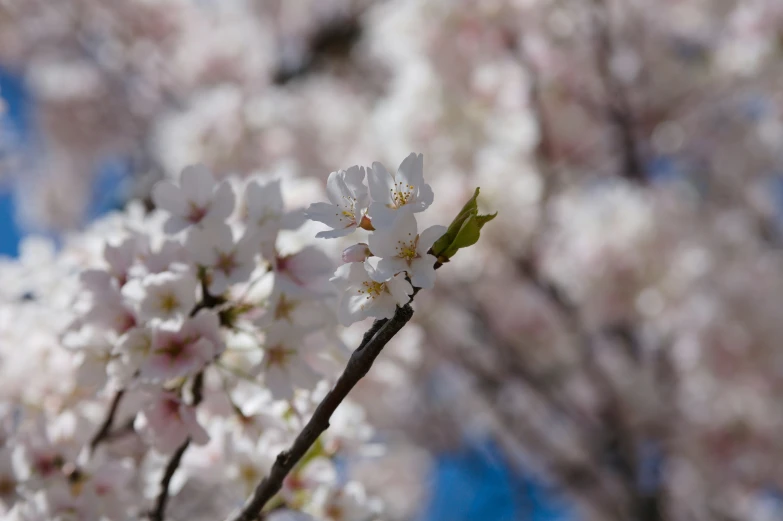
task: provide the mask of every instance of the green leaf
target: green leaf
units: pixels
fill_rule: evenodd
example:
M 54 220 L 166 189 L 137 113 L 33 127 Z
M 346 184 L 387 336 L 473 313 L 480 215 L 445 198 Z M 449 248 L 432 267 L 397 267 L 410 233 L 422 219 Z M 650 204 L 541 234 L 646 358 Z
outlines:
M 488 222 L 495 218 L 497 213 L 486 215 L 478 215 L 477 200 L 480 191 L 477 187 L 472 198 L 468 200 L 459 213 L 449 226 L 445 234 L 436 241 L 432 248 L 432 252 L 442 263 L 447 262 L 460 249 L 473 245 L 479 240 L 481 228 Z

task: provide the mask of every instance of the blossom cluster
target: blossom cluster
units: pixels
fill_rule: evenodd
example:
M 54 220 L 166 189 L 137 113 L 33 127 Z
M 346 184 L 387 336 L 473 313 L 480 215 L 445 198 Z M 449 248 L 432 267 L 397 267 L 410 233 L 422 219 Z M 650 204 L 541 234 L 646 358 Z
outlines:
M 411 154 L 402 162 L 396 174 L 389 173 L 382 164 L 375 162 L 369 170 L 358 166 L 331 173 L 327 181 L 327 189 L 330 203 L 313 203 L 307 211 L 305 216 L 328 225 L 331 230 L 318 232 L 317 237 L 326 238 L 342 237 L 362 228 L 370 230 L 367 240 L 346 248 L 342 257 L 346 263 L 339 268 L 331 280 L 342 289 L 339 307 L 339 317 L 344 326 L 368 317 L 391 318 L 397 306 L 405 305 L 410 299 L 414 287 L 426 289 L 434 286 L 436 257 L 430 253 L 432 245 L 447 231 L 445 227 L 436 224 L 419 232 L 415 214 L 427 209 L 435 199 L 432 188 L 423 181 L 423 155 Z
M 389 317 L 410 299 L 414 288 L 433 287 L 435 257 L 426 252 L 444 230 L 436 226 L 418 233 L 414 212 L 424 211 L 434 199 L 431 188 L 423 181 L 422 156 L 411 154 L 394 177 L 376 163 L 369 178 L 372 203 L 364 184 L 365 168 L 354 167 L 330 175 L 327 192 L 333 204 L 315 203 L 307 212 L 308 217 L 326 222 L 334 228 L 318 236 L 346 235 L 361 225 L 372 228 L 368 247 L 376 254 L 344 254 L 349 261 L 335 270 L 329 253 L 309 243 L 314 231 L 301 209 L 285 206 L 282 181 L 258 176 L 218 182 L 204 166 L 185 167 L 178 182 L 158 182 L 151 195 L 157 210 L 147 215 L 135 209 L 117 217 L 96 267 L 80 271 L 78 298 L 71 304 L 71 319 L 56 341 L 75 369 L 71 379 L 62 379 L 57 404 L 34 414 L 22 404 L 51 401 L 50 393 L 3 403 L 9 408 L 0 453 L 0 504 L 12 519 L 125 519 L 150 512 L 163 493 L 182 509 L 200 487 L 211 486 L 208 502 L 220 517 L 239 507 L 305 423 L 351 352 L 342 341 L 338 321 L 346 325 L 367 317 Z M 333 425 L 289 476 L 275 504 L 279 518 L 286 509 L 333 521 L 364 521 L 381 515 L 383 506 L 358 483 L 340 474 L 337 460 L 361 456 L 374 440 L 361 408 L 346 402 Z M 179 451 L 184 451 L 173 481 L 160 484 L 164 469 Z

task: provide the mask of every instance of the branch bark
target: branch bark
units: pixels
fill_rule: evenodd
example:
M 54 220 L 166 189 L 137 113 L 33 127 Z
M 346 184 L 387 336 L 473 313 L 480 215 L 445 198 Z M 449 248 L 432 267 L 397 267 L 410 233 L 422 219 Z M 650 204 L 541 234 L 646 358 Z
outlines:
M 161 482 L 159 495 L 156 500 L 156 506 L 149 514 L 150 521 L 163 521 L 165 518 L 165 512 L 169 496 L 169 488 L 171 480 L 177 469 L 185 452 L 191 443 L 189 436 L 176 451 L 172 456 L 167 465 Z M 199 405 L 203 398 L 203 384 L 204 374 L 202 370 L 193 378 L 192 393 L 192 405 L 194 408 Z
M 105 417 L 105 418 L 98 431 L 93 437 L 90 442 L 90 450 L 94 451 L 97 446 L 104 440 L 108 438 L 120 403 L 125 393 L 124 388 L 116 392 Z
M 401 308 L 399 306 L 391 319 L 376 320 L 365 334 L 359 347 L 355 350 L 334 386 L 317 407 L 313 415 L 289 449 L 280 453 L 277 457 L 268 476 L 261 481 L 239 514 L 235 517 L 233 521 L 253 521 L 258 519 L 265 505 L 279 492 L 287 475 L 301 459 L 324 431 L 329 427 L 330 418 L 340 404 L 357 383 L 367 374 L 375 360 L 385 346 L 402 328 L 412 318 L 413 309 L 408 304 Z

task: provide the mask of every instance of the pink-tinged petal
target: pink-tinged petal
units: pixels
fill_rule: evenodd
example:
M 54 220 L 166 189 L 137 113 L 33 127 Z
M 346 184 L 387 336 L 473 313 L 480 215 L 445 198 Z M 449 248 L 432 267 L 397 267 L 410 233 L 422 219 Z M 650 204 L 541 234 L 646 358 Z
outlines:
M 168 212 L 174 215 L 184 215 L 187 211 L 188 206 L 184 197 L 179 187 L 168 181 L 161 181 L 154 186 L 152 193 L 152 199 L 156 207 L 160 209 Z
M 403 274 L 397 275 L 387 282 L 387 287 L 397 305 L 403 306 L 408 303 L 410 295 L 413 293 L 413 288 L 409 282 L 404 278 Z
M 373 202 L 369 205 L 368 216 L 371 218 L 373 227 L 377 230 L 393 226 L 399 211 L 397 209 L 387 207 L 385 203 Z
M 182 173 L 181 180 L 181 187 L 182 193 L 188 201 L 195 203 L 198 207 L 204 207 L 211 201 L 215 182 L 215 180 L 210 171 L 203 165 L 192 165 L 185 168 Z
M 373 163 L 372 168 L 368 173 L 368 180 L 370 196 L 373 202 L 381 203 L 383 205 L 392 203 L 392 192 L 394 188 L 394 179 L 380 162 Z
M 403 181 L 403 183 L 417 187 L 424 184 L 423 173 L 423 154 L 410 153 L 402 162 L 398 170 L 398 181 Z
M 417 251 L 421 255 L 426 254 L 436 241 L 446 233 L 447 229 L 445 226 L 435 225 L 426 229 L 419 234 L 419 240 L 417 246 Z
M 341 259 L 346 263 L 359 262 L 364 262 L 371 254 L 368 244 L 364 243 L 358 243 L 343 250 Z
M 224 181 L 220 184 L 215 192 L 206 218 L 213 220 L 223 222 L 231 216 L 234 210 L 236 198 L 233 188 L 229 182 Z
M 424 256 L 413 260 L 411 264 L 411 281 L 414 286 L 424 289 L 429 289 L 434 286 L 436 278 L 436 273 L 434 267 L 436 260 L 435 256 L 429 255 Z

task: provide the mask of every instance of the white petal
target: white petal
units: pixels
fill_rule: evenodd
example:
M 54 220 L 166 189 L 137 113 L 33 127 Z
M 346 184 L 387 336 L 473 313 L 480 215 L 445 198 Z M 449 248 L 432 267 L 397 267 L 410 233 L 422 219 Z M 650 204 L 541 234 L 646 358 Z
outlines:
M 157 208 L 164 210 L 174 215 L 184 215 L 187 210 L 187 204 L 183 195 L 179 187 L 168 181 L 161 181 L 154 186 L 152 193 L 152 198 L 154 203 Z
M 388 280 L 398 273 L 405 272 L 408 266 L 405 260 L 397 257 L 386 257 L 388 258 L 383 258 L 378 262 L 377 271 L 377 276 L 382 280 Z
M 357 211 L 365 209 L 369 203 L 369 196 L 368 189 L 364 182 L 366 175 L 365 167 L 353 166 L 346 171 L 344 177 L 346 185 L 357 201 Z
M 283 214 L 280 220 L 280 227 L 285 230 L 295 230 L 302 226 L 306 220 L 305 214 L 303 210 L 299 209 L 283 213 Z
M 328 230 L 319 232 L 316 234 L 316 238 L 324 238 L 326 239 L 343 237 L 351 234 L 355 230 L 358 228 L 354 225 L 344 228 L 340 229 Z
M 345 228 L 349 221 L 342 215 L 342 209 L 333 204 L 319 202 L 317 203 L 312 203 L 305 212 L 306 217 L 311 220 L 321 222 L 335 229 L 341 229 Z
M 433 287 L 436 279 L 436 273 L 434 267 L 436 260 L 435 256 L 429 255 L 424 256 L 413 260 L 411 267 L 411 281 L 414 286 L 424 289 L 428 289 Z
M 412 153 L 404 159 L 398 170 L 398 181 L 402 181 L 406 184 L 418 187 L 424 184 L 423 173 L 423 155 Z
M 417 246 L 417 252 L 421 255 L 425 255 L 428 251 L 438 239 L 446 233 L 447 229 L 446 226 L 436 225 L 428 228 L 421 232 Z
M 269 367 L 265 375 L 264 381 L 267 387 L 272 393 L 273 397 L 276 399 L 284 399 L 289 400 L 293 398 L 293 389 L 291 385 L 291 380 L 288 374 L 278 367 L 274 366 Z
M 387 288 L 398 305 L 403 306 L 410 300 L 409 296 L 413 293 L 413 289 L 410 283 L 406 280 L 402 274 L 394 276 L 391 280 L 387 282 Z
M 207 217 L 222 222 L 229 218 L 233 212 L 235 207 L 235 194 L 230 183 L 223 181 L 218 187 L 213 197 Z
M 191 224 L 189 221 L 177 215 L 172 215 L 164 224 L 163 230 L 165 234 L 172 235 L 176 234 L 190 226 Z
M 344 177 L 345 171 L 337 171 L 335 172 L 331 172 L 328 177 L 326 189 L 329 200 L 335 205 L 342 206 L 346 203 L 346 198 L 350 198 L 352 195 L 345 184 Z
M 210 270 L 210 276 L 211 280 L 208 289 L 210 294 L 215 296 L 223 294 L 227 289 L 229 285 L 229 281 L 227 275 L 221 271 L 217 270 Z
M 398 210 L 387 207 L 385 203 L 377 202 L 372 202 L 369 207 L 368 216 L 371 218 L 373 227 L 377 229 L 387 228 L 393 226 L 394 222 L 396 219 Z
M 397 239 L 394 228 L 390 228 L 375 230 L 368 235 L 368 244 L 373 255 L 381 257 L 392 257 L 396 256 L 397 251 L 395 247 Z
M 206 206 L 211 200 L 215 182 L 214 178 L 208 169 L 203 165 L 198 164 L 186 167 L 182 172 L 181 181 L 181 186 L 182 192 L 186 199 L 201 207 Z
M 396 311 L 398 300 L 392 295 L 386 294 L 382 294 L 371 301 L 373 306 L 369 308 L 367 315 L 377 318 L 392 318 Z
M 369 190 L 372 201 L 387 204 L 392 202 L 392 192 L 394 185 L 394 179 L 380 162 L 375 162 L 368 174 L 368 178 Z

